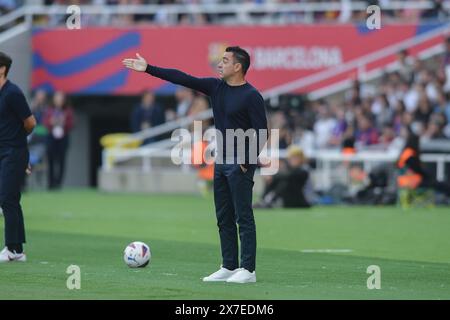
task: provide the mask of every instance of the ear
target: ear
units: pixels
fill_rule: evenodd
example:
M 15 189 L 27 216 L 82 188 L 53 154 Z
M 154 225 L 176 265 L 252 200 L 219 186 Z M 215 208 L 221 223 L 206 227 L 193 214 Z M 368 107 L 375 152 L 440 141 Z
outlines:
M 240 72 L 238 71 L 242 70 L 242 64 L 240 63 L 235 63 L 234 66 L 234 71 L 236 72 Z

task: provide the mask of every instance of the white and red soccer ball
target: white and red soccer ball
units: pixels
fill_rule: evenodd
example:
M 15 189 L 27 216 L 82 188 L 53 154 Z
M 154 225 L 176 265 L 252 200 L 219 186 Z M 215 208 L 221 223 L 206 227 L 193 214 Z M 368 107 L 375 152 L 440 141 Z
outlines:
M 132 268 L 142 268 L 147 266 L 150 262 L 151 254 L 149 246 L 142 242 L 136 241 L 131 243 L 125 248 L 124 253 L 124 260 L 127 265 Z

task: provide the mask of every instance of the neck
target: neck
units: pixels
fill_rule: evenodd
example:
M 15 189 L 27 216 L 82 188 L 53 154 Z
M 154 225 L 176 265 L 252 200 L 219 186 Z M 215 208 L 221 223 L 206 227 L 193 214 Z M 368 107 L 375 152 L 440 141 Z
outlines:
M 233 76 L 232 76 L 226 80 L 226 83 L 231 86 L 238 86 L 242 85 L 246 83 L 246 81 L 244 77 L 240 75 L 235 75 Z
M 7 78 L 3 77 L 1 77 L 0 80 L 0 90 L 6 82 L 7 80 Z

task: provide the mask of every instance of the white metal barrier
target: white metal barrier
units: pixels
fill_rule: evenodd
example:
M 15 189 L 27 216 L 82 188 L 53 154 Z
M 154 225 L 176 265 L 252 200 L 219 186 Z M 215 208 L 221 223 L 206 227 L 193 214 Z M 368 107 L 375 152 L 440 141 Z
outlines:
M 343 155 L 339 150 L 330 151 L 322 150 L 316 151 L 309 156 L 310 159 L 314 159 L 316 162 L 315 176 L 317 177 L 315 187 L 318 190 L 327 190 L 333 185 L 333 175 L 337 173 L 343 175 L 342 168 L 336 168 L 343 163 L 360 163 L 367 174 L 375 165 L 384 164 L 389 164 L 394 165 L 397 160 L 399 155 L 399 151 L 362 151 L 353 155 Z M 111 150 L 107 153 L 108 157 L 115 157 L 116 162 L 126 161 L 134 157 L 142 158 L 142 167 L 134 168 L 143 172 L 150 172 L 153 170 L 152 163 L 152 159 L 156 158 L 171 159 L 172 153 L 170 149 L 161 149 L 149 147 L 130 150 Z M 422 162 L 427 163 L 434 163 L 436 166 L 436 180 L 443 181 L 446 176 L 446 164 L 450 162 L 450 153 L 441 154 L 437 153 L 424 153 L 421 157 Z M 280 150 L 279 155 L 281 159 L 285 159 L 287 155 L 285 150 Z M 189 165 L 182 165 L 182 171 L 187 171 L 191 170 Z M 103 170 L 113 170 L 112 166 L 104 165 Z M 184 154 L 185 157 L 190 158 L 190 154 Z M 170 147 L 170 142 L 165 144 Z M 274 154 L 269 151 L 268 154 Z M 340 170 L 342 172 L 335 172 Z
M 345 162 L 352 163 L 361 163 L 365 172 L 368 173 L 375 165 L 384 163 L 394 165 L 398 158 L 400 152 L 365 151 L 352 155 L 344 155 L 337 151 L 321 151 L 312 156 L 317 161 L 318 173 L 320 177 L 320 186 L 315 186 L 319 189 L 326 190 L 330 188 L 332 183 L 333 168 L 333 164 L 341 164 Z M 446 178 L 445 165 L 446 163 L 450 163 L 450 154 L 425 153 L 421 155 L 421 161 L 425 163 L 432 163 L 436 164 L 436 178 L 438 181 L 442 181 Z

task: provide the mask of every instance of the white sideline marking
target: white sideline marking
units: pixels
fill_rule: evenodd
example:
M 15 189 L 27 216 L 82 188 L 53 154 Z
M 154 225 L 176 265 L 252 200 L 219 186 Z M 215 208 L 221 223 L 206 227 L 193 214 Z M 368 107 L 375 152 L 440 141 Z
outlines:
M 346 253 L 353 252 L 353 250 L 351 249 L 304 249 L 300 251 L 303 253 Z

